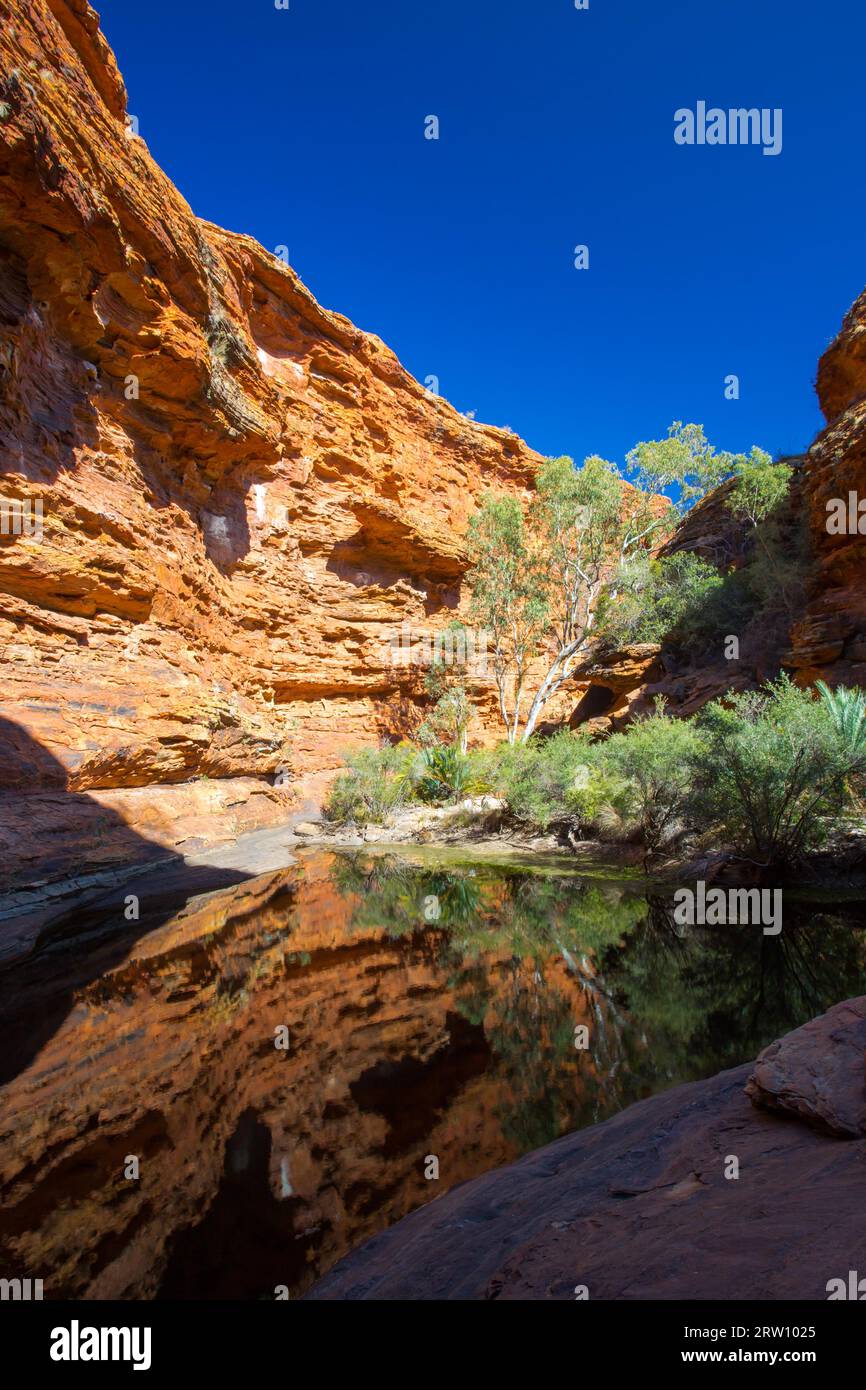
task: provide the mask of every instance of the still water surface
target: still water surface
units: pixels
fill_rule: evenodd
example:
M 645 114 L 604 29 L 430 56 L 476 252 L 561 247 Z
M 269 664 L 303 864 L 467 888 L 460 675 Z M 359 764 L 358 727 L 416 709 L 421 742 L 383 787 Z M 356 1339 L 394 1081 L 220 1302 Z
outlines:
M 297 1297 L 349 1250 L 449 1188 L 660 1090 L 750 1060 L 764 1044 L 843 998 L 864 992 L 866 903 L 793 902 L 787 893 L 782 935 L 765 937 L 758 928 L 678 928 L 672 922 L 670 897 L 614 878 L 577 876 L 559 863 L 531 866 L 473 860 L 464 854 L 390 855 L 313 851 L 294 868 L 243 882 L 173 911 L 146 914 L 134 930 L 96 919 L 86 941 L 48 943 L 35 958 L 0 978 L 0 1016 L 6 1040 L 0 1107 L 0 1274 L 44 1279 L 46 1297 L 272 1298 L 280 1285 Z

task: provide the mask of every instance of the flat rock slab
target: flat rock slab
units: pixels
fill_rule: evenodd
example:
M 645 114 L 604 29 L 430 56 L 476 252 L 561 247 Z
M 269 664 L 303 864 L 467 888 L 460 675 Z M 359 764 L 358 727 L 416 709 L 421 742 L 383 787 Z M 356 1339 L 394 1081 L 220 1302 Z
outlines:
M 811 1123 L 792 1123 L 801 1112 L 753 1106 L 744 1088 L 760 1065 L 748 1065 L 651 1097 L 597 1126 L 571 1134 L 513 1164 L 479 1177 L 420 1209 L 343 1260 L 307 1296 L 312 1299 L 512 1299 L 573 1300 L 584 1285 L 590 1299 L 826 1299 L 828 1280 L 847 1277 L 850 1268 L 866 1273 L 866 1139 L 842 1139 Z M 839 1126 L 850 1077 L 848 1059 L 860 1044 L 866 998 L 843 1005 L 783 1040 L 814 1085 L 810 1113 L 832 1116 Z M 822 1103 L 821 1079 L 826 1077 L 832 1102 Z M 794 1094 L 784 1086 L 775 1095 Z

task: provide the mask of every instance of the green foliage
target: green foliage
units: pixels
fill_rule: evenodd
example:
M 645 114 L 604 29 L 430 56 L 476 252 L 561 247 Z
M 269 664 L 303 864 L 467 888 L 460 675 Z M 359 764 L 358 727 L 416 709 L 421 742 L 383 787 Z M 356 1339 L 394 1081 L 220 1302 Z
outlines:
M 548 739 L 537 738 L 516 746 L 501 745 L 489 759 L 488 776 L 493 789 L 506 799 L 511 814 L 519 820 L 543 830 L 555 823 L 569 820 L 588 813 L 591 796 L 589 789 L 592 779 L 591 764 L 596 756 L 595 747 L 586 739 L 568 732 L 561 732 Z
M 622 522 L 622 484 L 614 464 L 597 456 L 589 456 L 578 469 L 570 457 L 547 459 L 536 476 L 536 493 L 530 508 L 531 530 L 554 577 L 554 588 L 571 587 L 576 564 L 580 564 L 585 571 L 594 571 L 606 557 L 612 544 L 619 539 Z
M 766 634 L 774 619 L 780 619 L 782 629 L 795 610 L 801 609 L 807 562 L 803 524 L 793 516 L 790 495 L 791 467 L 781 462 L 775 463 L 766 452 L 753 447 L 749 456 L 738 461 L 727 505 L 732 514 L 750 523 L 755 545 L 746 565 L 738 573 L 737 579 L 747 598 L 750 620 Z
M 472 565 L 468 575 L 473 617 L 491 632 L 501 718 L 510 743 L 529 739 L 545 706 L 569 678 L 597 630 L 599 608 L 613 640 L 655 640 L 673 629 L 686 641 L 719 633 L 715 627 L 727 605 L 718 606 L 726 580 L 698 557 L 675 556 L 652 570 L 645 552 L 655 536 L 723 479 L 735 477 L 730 506 L 757 526 L 771 516 L 786 493 L 791 470 L 754 446 L 749 455 L 718 451 L 708 442 L 702 426 L 676 421 L 663 440 L 640 442 L 627 456 L 627 469 L 637 486 L 627 491 L 616 465 L 594 454 L 578 468 L 568 456 L 547 460 L 537 472 L 535 494 L 525 515 L 516 499 L 487 495 L 469 527 L 468 547 Z M 544 658 L 545 666 L 524 714 L 525 685 L 533 658 Z M 672 489 L 668 510 L 659 509 L 658 495 Z M 729 597 L 742 598 L 743 584 L 732 580 Z M 618 564 L 623 568 L 614 584 L 605 583 Z M 768 555 L 770 548 L 762 535 L 761 545 Z
M 500 713 L 509 741 L 516 739 L 521 713 L 520 707 L 527 666 L 535 651 L 547 621 L 548 607 L 543 574 L 539 567 L 539 558 L 532 545 L 522 510 L 516 498 L 485 494 L 479 511 L 470 520 L 467 536 L 467 549 L 471 564 L 467 579 L 471 592 L 470 612 L 473 619 L 490 634 L 492 662 L 499 696 Z
M 743 457 L 714 449 L 707 439 L 702 425 L 673 422 L 665 439 L 639 443 L 627 454 L 626 471 L 642 489 L 650 493 L 664 493 L 666 488 L 675 487 L 678 494 L 677 509 L 685 511 L 733 472 L 736 465 Z
M 548 597 L 548 619 L 545 640 L 547 669 L 532 698 L 522 734 L 524 743 L 532 734 L 542 710 L 569 675 L 587 640 L 606 567 L 622 547 L 624 526 L 622 485 L 614 464 L 592 455 L 577 469 L 569 457 L 547 460 L 536 477 L 536 495 L 528 513 L 541 579 Z
M 671 847 L 684 836 L 689 828 L 688 812 L 692 793 L 695 763 L 702 746 L 701 734 L 694 722 L 669 718 L 660 700 L 655 714 L 634 723 L 625 732 L 613 735 L 603 746 L 604 766 L 620 780 L 621 788 L 614 806 L 620 816 L 624 829 L 638 834 L 649 857 Z
M 866 753 L 866 692 L 859 688 L 849 689 L 842 684 L 832 691 L 823 680 L 818 680 L 817 687 L 823 704 L 829 715 L 836 733 L 844 747 L 848 749 L 852 757 L 858 757 Z
M 529 738 L 545 705 L 568 678 L 587 641 L 606 570 L 628 546 L 643 541 L 655 525 L 648 504 L 624 508 L 623 484 L 614 464 L 593 455 L 578 469 L 569 457 L 546 460 L 536 476 L 536 491 L 525 518 L 516 499 L 487 496 L 469 526 L 468 545 L 472 566 L 467 578 L 472 594 L 472 615 L 491 633 L 501 716 L 509 742 Z M 523 709 L 527 671 L 531 658 L 544 655 L 546 666 L 525 713 Z
M 784 519 L 775 515 L 766 520 L 756 532 L 758 542 L 748 563 L 729 577 L 729 584 L 737 583 L 743 595 L 746 606 L 746 616 L 741 632 L 749 625 L 754 633 L 765 642 L 773 629 L 777 630 L 783 645 L 787 645 L 791 621 L 803 608 L 810 563 L 808 537 L 804 518 Z
M 507 801 L 509 813 L 527 825 L 546 831 L 554 824 L 580 826 L 593 823 L 622 790 L 620 784 L 604 764 L 604 746 L 567 730 L 547 738 L 533 738 L 528 743 L 514 747 L 502 745 L 487 757 L 485 772 L 490 788 Z
M 407 743 L 376 749 L 363 749 L 346 754 L 346 770 L 336 777 L 331 787 L 325 810 L 328 818 L 338 823 L 357 822 L 381 823 L 408 802 L 414 794 L 414 776 L 417 754 Z
M 471 767 L 469 759 L 453 743 L 426 748 L 423 754 L 423 765 L 417 784 L 417 794 L 422 801 L 456 801 L 468 793 L 471 783 Z
M 683 646 L 698 645 L 710 632 L 717 633 L 719 602 L 725 583 L 724 577 L 710 564 L 691 552 L 681 551 L 669 557 L 653 561 L 645 551 L 624 562 L 599 604 L 596 631 L 608 649 L 631 643 L 674 641 Z
M 733 477 L 726 505 L 732 514 L 750 523 L 753 542 L 743 563 L 725 573 L 688 551 L 654 561 L 641 551 L 625 560 L 601 596 L 595 630 L 607 648 L 643 641 L 664 641 L 698 655 L 712 644 L 718 649 L 724 634 L 738 633 L 742 642 L 755 641 L 765 653 L 778 639 L 788 636 L 786 621 L 799 606 L 807 568 L 802 533 L 791 511 L 789 494 L 792 469 L 755 446 L 748 455 L 714 455 L 713 469 L 730 470 Z M 703 457 L 703 446 L 692 440 L 692 451 Z M 677 442 L 677 452 L 686 446 Z
M 467 730 L 471 714 L 471 703 L 467 692 L 465 674 L 465 661 L 446 663 L 437 659 L 427 669 L 424 680 L 425 693 L 431 702 L 431 708 L 418 730 L 418 741 L 427 747 L 442 743 L 455 745 L 461 753 L 466 751 Z M 464 631 L 459 624 L 452 624 L 450 629 L 454 634 L 458 648 Z M 467 647 L 463 641 L 464 654 Z
M 848 798 L 847 779 L 862 769 L 863 752 L 853 750 L 835 723 L 826 700 L 815 700 L 784 676 L 761 691 L 730 695 L 727 704 L 713 702 L 698 717 L 706 743 L 697 765 L 695 810 L 702 824 L 722 834 L 724 842 L 766 865 L 795 865 L 806 852 L 821 845 L 843 812 Z
M 788 494 L 792 472 L 788 465 L 774 462 L 769 454 L 754 445 L 749 456 L 740 456 L 735 462 L 735 478 L 728 502 L 728 508 L 733 514 L 749 521 L 756 527 L 777 510 Z
M 467 547 L 472 567 L 469 574 L 472 593 L 472 614 L 497 635 L 505 637 L 512 624 L 516 624 L 518 642 L 528 640 L 536 632 L 546 616 L 546 603 L 539 591 L 538 577 L 522 510 L 517 499 L 486 494 L 479 509 L 470 520 L 467 536 Z
M 660 711 L 603 742 L 592 743 L 586 738 L 566 732 L 517 747 L 499 747 L 489 773 L 494 788 L 505 797 L 512 816 L 543 831 L 556 824 L 596 828 L 603 837 L 640 838 L 649 856 L 675 844 L 688 830 L 687 810 L 691 793 L 695 759 L 702 743 L 695 723 L 670 718 Z
M 384 821 L 412 798 L 449 802 L 482 789 L 503 795 L 513 818 L 544 831 L 555 825 L 592 830 L 602 838 L 640 840 L 648 858 L 674 849 L 690 836 L 704 835 L 719 847 L 736 850 L 763 866 L 793 867 L 843 823 L 866 779 L 866 691 L 821 686 L 819 701 L 784 677 L 760 691 L 732 694 L 710 705 L 693 720 L 670 719 L 660 700 L 656 713 L 599 743 L 569 731 L 466 756 L 456 744 L 435 745 L 419 754 L 409 745 L 354 752 L 332 786 L 326 813 L 336 822 Z

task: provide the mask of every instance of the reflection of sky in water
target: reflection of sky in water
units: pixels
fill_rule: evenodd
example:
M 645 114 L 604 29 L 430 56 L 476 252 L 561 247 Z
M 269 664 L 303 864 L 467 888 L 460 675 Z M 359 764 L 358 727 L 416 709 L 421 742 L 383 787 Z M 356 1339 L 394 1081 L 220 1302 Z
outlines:
M 291 1196 L 293 1192 L 289 1176 L 289 1162 L 288 1158 L 284 1156 L 281 1160 L 280 1165 L 280 1173 L 281 1193 L 284 1198 Z

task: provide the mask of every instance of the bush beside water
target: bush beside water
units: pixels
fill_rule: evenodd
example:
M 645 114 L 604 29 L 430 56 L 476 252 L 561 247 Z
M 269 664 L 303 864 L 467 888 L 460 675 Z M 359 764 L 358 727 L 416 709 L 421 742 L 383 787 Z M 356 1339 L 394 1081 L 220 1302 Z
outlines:
M 756 692 L 730 695 L 711 704 L 689 721 L 669 717 L 660 701 L 655 713 L 602 741 L 569 731 L 463 754 L 453 744 L 420 750 L 408 744 L 352 753 L 333 786 L 327 808 L 327 817 L 339 824 L 385 821 L 411 802 L 455 804 L 468 795 L 488 792 L 503 798 L 513 820 L 532 830 L 569 832 L 572 836 L 642 844 L 647 860 L 700 844 L 738 853 L 762 867 L 794 865 L 860 817 L 862 785 L 866 768 L 866 702 L 861 691 L 823 690 L 818 698 L 783 678 Z

